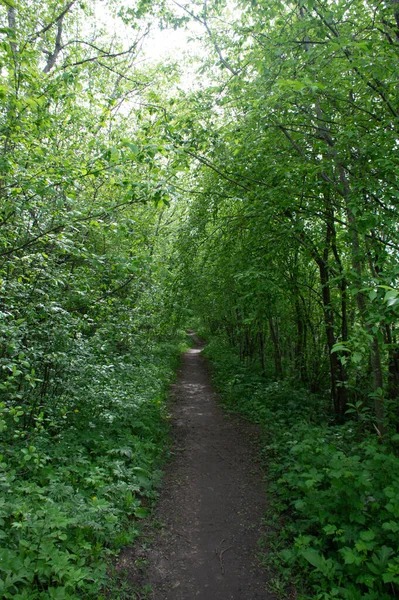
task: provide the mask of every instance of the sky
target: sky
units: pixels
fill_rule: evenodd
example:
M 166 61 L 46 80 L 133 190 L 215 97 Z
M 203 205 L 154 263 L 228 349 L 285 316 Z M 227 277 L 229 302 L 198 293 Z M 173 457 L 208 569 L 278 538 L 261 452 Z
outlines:
M 190 23 L 187 28 L 181 28 L 176 30 L 170 29 L 161 30 L 154 24 L 150 34 L 144 39 L 142 49 L 144 54 L 142 59 L 151 62 L 158 62 L 169 58 L 180 61 L 183 61 L 185 55 L 202 55 L 203 51 L 199 42 L 194 40 L 189 39 L 201 33 L 201 26 L 197 23 Z M 120 37 L 126 37 L 127 40 L 131 35 L 131 28 L 123 25 L 121 18 L 114 18 L 101 0 L 97 0 L 95 13 L 98 23 L 106 26 L 107 30 L 111 35 L 115 33 Z M 189 68 L 186 75 L 192 80 L 192 75 Z

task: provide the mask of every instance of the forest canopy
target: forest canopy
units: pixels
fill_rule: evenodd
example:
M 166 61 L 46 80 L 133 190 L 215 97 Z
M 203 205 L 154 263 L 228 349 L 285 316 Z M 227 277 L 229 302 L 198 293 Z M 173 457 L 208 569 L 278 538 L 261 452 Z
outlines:
M 197 325 L 213 346 L 235 358 L 218 377 L 225 391 L 251 378 L 256 389 L 294 390 L 298 398 L 313 398 L 313 411 L 332 431 L 341 426 L 351 450 L 360 444 L 373 469 L 385 459 L 389 468 L 374 490 L 364 488 L 354 503 L 377 497 L 367 519 L 384 507 L 383 533 L 361 536 L 368 545 L 356 547 L 357 534 L 325 532 L 327 555 L 334 543 L 352 574 L 338 574 L 351 591 L 316 597 L 372 600 L 393 597 L 398 588 L 397 526 L 399 479 L 397 458 L 399 375 L 398 312 L 399 308 L 398 263 L 399 3 L 395 0 L 178 1 L 60 0 L 0 0 L 0 429 L 2 438 L 0 518 L 6 532 L 0 552 L 1 596 L 20 600 L 50 598 L 94 597 L 105 573 L 98 559 L 126 543 L 126 522 L 146 515 L 145 503 L 154 498 L 167 417 L 165 395 L 187 325 Z M 186 27 L 203 49 L 185 60 L 145 61 L 143 47 L 151 30 L 181 31 Z M 323 562 L 309 539 L 300 560 L 314 567 L 316 583 L 338 577 L 330 563 Z M 275 418 L 256 402 L 248 412 Z M 314 418 L 303 408 L 288 423 Z M 299 494 L 293 478 L 286 483 Z

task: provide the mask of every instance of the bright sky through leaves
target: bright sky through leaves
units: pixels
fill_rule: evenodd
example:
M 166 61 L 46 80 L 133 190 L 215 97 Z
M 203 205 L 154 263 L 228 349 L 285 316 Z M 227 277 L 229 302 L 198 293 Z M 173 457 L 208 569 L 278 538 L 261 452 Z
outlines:
M 190 87 L 194 82 L 194 75 L 195 67 L 188 65 L 190 58 L 203 54 L 203 48 L 195 38 L 203 32 L 199 24 L 194 21 L 179 29 L 160 29 L 155 20 L 149 32 L 142 40 L 142 56 L 138 58 L 138 62 L 142 61 L 159 62 L 167 60 L 178 62 L 182 67 L 182 87 Z M 111 37 L 116 36 L 125 40 L 127 45 L 136 33 L 131 27 L 124 25 L 120 18 L 112 15 L 108 8 L 100 0 L 96 5 L 95 13 L 99 27 L 103 27 Z

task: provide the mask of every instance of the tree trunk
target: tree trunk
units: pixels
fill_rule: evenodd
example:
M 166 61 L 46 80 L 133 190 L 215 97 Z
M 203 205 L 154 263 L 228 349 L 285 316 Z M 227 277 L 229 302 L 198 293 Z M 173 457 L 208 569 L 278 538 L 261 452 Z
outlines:
M 328 268 L 326 262 L 319 257 L 318 262 L 322 292 L 324 320 L 329 357 L 331 380 L 331 394 L 335 413 L 338 418 L 342 419 L 345 413 L 347 402 L 347 397 L 346 390 L 344 386 L 345 374 L 343 366 L 338 357 L 337 353 L 332 351 L 333 347 L 336 342 L 334 328 L 334 317 L 331 304 L 331 294 Z
M 272 341 L 274 350 L 274 360 L 275 374 L 275 378 L 278 379 L 282 378 L 283 374 L 282 363 L 281 351 L 279 341 L 278 331 L 274 324 L 272 319 L 269 319 L 269 327 Z
M 264 337 L 263 332 L 264 331 L 260 330 L 258 336 L 259 334 L 259 347 L 261 364 L 262 372 L 262 377 L 266 377 L 266 371 L 265 356 Z
M 296 296 L 295 301 L 295 315 L 297 335 L 296 334 L 295 353 L 294 361 L 295 363 L 295 371 L 299 373 L 300 379 L 302 384 L 305 384 L 307 380 L 306 368 L 305 359 L 305 350 L 306 328 L 304 321 L 301 307 L 298 296 Z

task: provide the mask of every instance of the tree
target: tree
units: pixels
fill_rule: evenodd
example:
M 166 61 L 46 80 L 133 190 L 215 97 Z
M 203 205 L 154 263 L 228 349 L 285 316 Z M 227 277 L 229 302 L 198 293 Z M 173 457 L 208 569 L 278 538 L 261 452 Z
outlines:
M 296 290 L 289 322 L 296 323 L 297 338 L 296 357 L 304 352 L 304 303 L 299 290 L 308 285 L 303 275 L 309 267 L 318 271 L 320 282 L 313 284 L 312 305 L 322 306 L 326 357 L 329 361 L 332 400 L 337 416 L 343 417 L 348 399 L 359 393 L 359 365 L 369 382 L 360 392 L 374 399 L 377 428 L 382 434 L 385 429 L 384 397 L 396 379 L 396 342 L 391 330 L 395 320 L 396 280 L 395 254 L 398 244 L 394 215 L 396 208 L 396 161 L 394 157 L 397 102 L 396 4 L 355 3 L 312 1 L 241 5 L 241 12 L 224 14 L 223 28 L 217 25 L 221 17 L 207 16 L 206 5 L 192 17 L 202 21 L 219 71 L 211 71 L 217 87 L 206 99 L 201 91 L 193 101 L 193 112 L 214 102 L 213 117 L 208 117 L 208 131 L 215 130 L 215 113 L 217 133 L 209 147 L 189 150 L 199 165 L 213 174 L 204 175 L 198 190 L 202 192 L 203 214 L 208 215 L 208 224 L 200 243 L 207 257 L 221 235 L 210 232 L 222 230 L 227 241 L 223 252 L 232 252 L 227 239 L 231 234 L 237 243 L 234 225 L 225 226 L 226 210 L 233 219 L 239 217 L 249 239 L 244 259 L 238 259 L 238 270 L 251 273 L 254 253 L 269 257 L 270 243 L 276 253 L 281 291 Z M 296 258 L 296 274 L 283 280 L 281 265 L 281 238 Z M 306 326 L 319 336 L 320 323 L 310 312 L 311 323 Z M 184 144 L 187 149 L 199 135 L 196 130 Z M 281 310 L 279 302 L 273 310 L 272 324 Z M 269 326 L 271 344 L 278 345 L 275 333 Z M 268 281 L 268 269 L 262 264 L 263 280 Z M 307 355 L 302 362 L 308 364 L 314 361 Z M 301 379 L 306 380 L 297 358 Z M 393 310 L 388 318 L 388 301 Z M 242 254 L 236 242 L 235 253 Z M 217 319 L 226 319 L 224 311 Z M 287 332 L 294 326 L 285 324 Z M 253 227 L 253 218 L 260 221 Z M 243 291 L 238 297 L 247 298 Z

